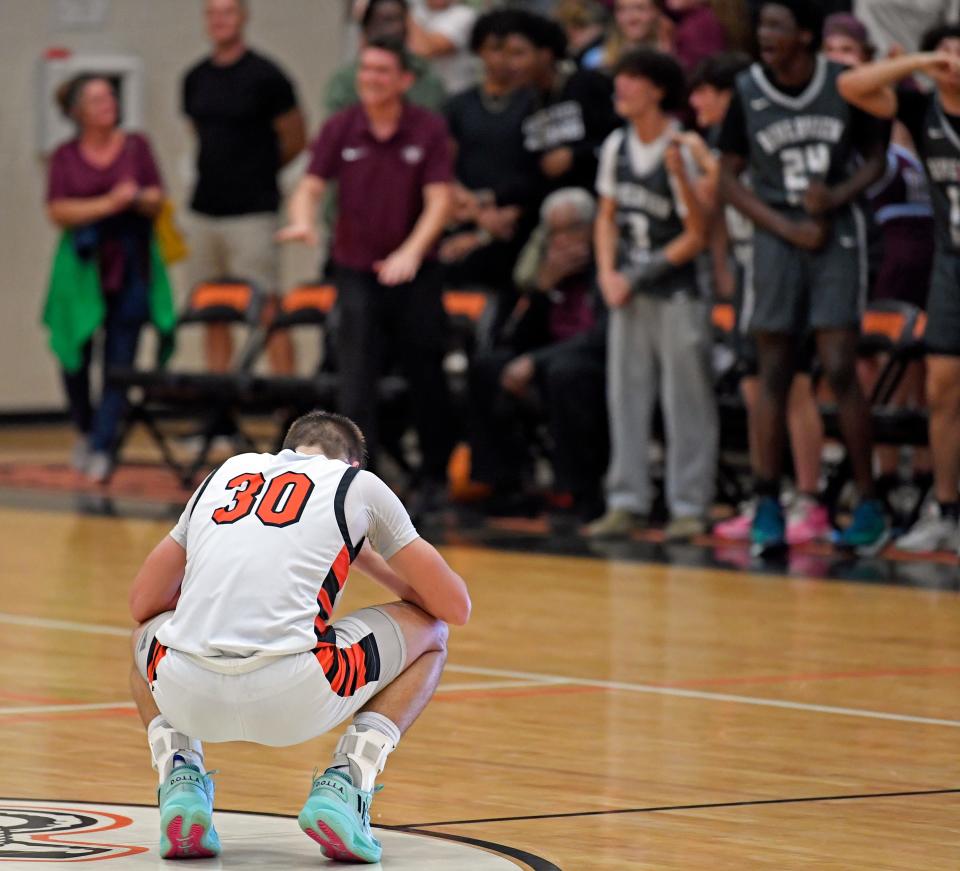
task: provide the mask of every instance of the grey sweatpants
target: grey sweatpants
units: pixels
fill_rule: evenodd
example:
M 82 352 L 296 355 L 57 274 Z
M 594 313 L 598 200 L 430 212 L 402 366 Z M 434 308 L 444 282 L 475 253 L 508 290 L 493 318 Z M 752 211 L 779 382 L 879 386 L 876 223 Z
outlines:
M 672 517 L 705 517 L 712 501 L 716 471 L 718 430 L 717 412 L 710 367 L 710 330 L 707 303 L 682 293 L 666 298 L 637 294 L 625 306 L 610 311 L 608 330 L 608 397 L 611 439 L 611 462 L 607 477 L 607 502 L 609 509 L 624 509 L 645 515 L 650 509 L 652 498 L 648 462 L 652 413 L 659 393 L 666 435 L 666 502 Z

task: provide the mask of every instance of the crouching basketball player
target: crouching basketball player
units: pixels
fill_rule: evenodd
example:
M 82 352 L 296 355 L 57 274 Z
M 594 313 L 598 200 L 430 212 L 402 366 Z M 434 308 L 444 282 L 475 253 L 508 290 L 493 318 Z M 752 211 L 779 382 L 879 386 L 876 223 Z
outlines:
M 211 473 L 188 502 L 176 527 L 149 555 L 134 581 L 129 604 L 137 622 L 131 683 L 160 782 L 161 854 L 170 859 L 218 855 L 221 847 L 212 821 L 213 782 L 206 772 L 201 741 L 245 741 L 274 746 L 294 745 L 320 735 L 352 716 L 326 771 L 315 779 L 298 821 L 330 859 L 378 863 L 382 850 L 368 823 L 374 784 L 390 753 L 433 695 L 446 658 L 447 623 L 465 624 L 471 605 L 466 586 L 432 546 L 419 537 L 400 501 L 377 476 L 362 470 L 364 438 L 352 420 L 316 410 L 294 421 L 278 454 L 240 454 Z M 352 563 L 386 587 L 401 600 L 362 610 L 330 622 Z

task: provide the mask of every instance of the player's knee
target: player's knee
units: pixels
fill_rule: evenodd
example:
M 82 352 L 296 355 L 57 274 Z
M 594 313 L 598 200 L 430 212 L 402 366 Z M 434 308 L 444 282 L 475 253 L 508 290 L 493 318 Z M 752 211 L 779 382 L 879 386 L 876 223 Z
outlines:
M 824 361 L 824 374 L 831 389 L 837 397 L 842 397 L 847 395 L 858 386 L 855 364 L 853 360 L 845 355 L 829 355 Z
M 775 400 L 780 403 L 786 403 L 792 381 L 792 374 L 785 367 L 777 366 L 766 366 L 760 371 L 758 380 L 760 388 L 765 396 Z
M 432 640 L 433 650 L 442 654 L 445 659 L 447 652 L 447 646 L 449 638 L 449 626 L 444 620 L 434 619 L 432 629 Z
M 960 404 L 960 382 L 958 382 L 957 372 L 953 367 L 929 365 L 926 382 L 927 401 L 931 411 L 944 411 L 949 410 Z

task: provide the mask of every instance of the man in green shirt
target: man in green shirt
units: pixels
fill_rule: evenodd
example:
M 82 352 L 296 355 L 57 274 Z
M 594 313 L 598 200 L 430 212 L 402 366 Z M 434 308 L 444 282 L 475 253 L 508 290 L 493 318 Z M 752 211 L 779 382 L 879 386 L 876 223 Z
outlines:
M 362 38 L 365 42 L 376 39 L 391 39 L 406 44 L 408 7 L 407 0 L 370 0 L 363 14 L 361 22 Z M 412 54 L 408 62 L 415 81 L 405 96 L 409 102 L 434 111 L 441 111 L 446 100 L 446 95 L 442 82 L 432 71 L 427 61 Z M 329 115 L 355 104 L 358 100 L 355 83 L 358 63 L 353 61 L 340 67 L 329 80 L 325 94 L 324 107 Z

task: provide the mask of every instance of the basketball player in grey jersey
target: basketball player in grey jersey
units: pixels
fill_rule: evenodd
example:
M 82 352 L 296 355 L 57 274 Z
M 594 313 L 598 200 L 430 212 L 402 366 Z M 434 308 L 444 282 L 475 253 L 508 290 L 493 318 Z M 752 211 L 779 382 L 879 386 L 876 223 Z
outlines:
M 898 547 L 917 552 L 955 550 L 960 546 L 958 485 L 960 481 L 960 23 L 938 27 L 924 36 L 923 52 L 883 61 L 843 73 L 838 83 L 841 92 L 851 103 L 880 118 L 898 118 L 911 133 L 928 176 L 934 210 L 936 251 L 927 308 L 928 318 L 925 339 L 927 350 L 927 397 L 930 409 L 929 428 L 933 459 L 936 502 L 928 516 L 923 517 L 911 531 L 897 541 Z M 924 73 L 936 83 L 936 90 L 928 94 L 913 90 L 895 90 L 896 84 L 916 73 Z
M 648 470 L 648 450 L 654 404 L 659 395 L 666 426 L 666 490 L 671 519 L 666 531 L 667 539 L 685 539 L 705 531 L 716 467 L 717 417 L 709 364 L 710 337 L 707 304 L 699 297 L 695 259 L 705 246 L 706 215 L 694 191 L 676 141 L 680 126 L 667 114 L 680 106 L 685 88 L 682 70 L 673 58 L 649 49 L 638 49 L 622 58 L 615 71 L 615 106 L 627 125 L 609 135 L 602 148 L 597 181 L 600 203 L 594 231 L 599 283 L 610 312 L 608 324 L 608 404 L 611 438 L 611 460 L 607 478 L 607 512 L 587 529 L 592 538 L 625 535 L 651 507 L 652 496 Z
M 855 201 L 883 172 L 888 133 L 881 124 L 852 109 L 837 93 L 835 81 L 842 68 L 817 55 L 823 15 L 814 0 L 782 0 L 761 6 L 757 31 L 761 61 L 740 75 L 718 142 L 722 157 L 721 190 L 725 200 L 754 222 L 752 330 L 758 339 L 760 390 L 756 413 L 760 436 L 756 480 L 757 507 L 750 536 L 757 555 L 781 552 L 786 546 L 784 517 L 779 495 L 786 435 L 786 401 L 795 371 L 797 347 L 808 331 L 814 331 L 819 359 L 838 404 L 840 422 L 861 500 L 855 509 L 852 523 L 835 537 L 838 546 L 863 552 L 876 552 L 887 539 L 887 527 L 881 503 L 874 497 L 869 411 L 856 379 L 856 353 L 860 315 L 867 287 L 865 226 Z M 738 180 L 745 168 L 750 172 L 752 190 Z

